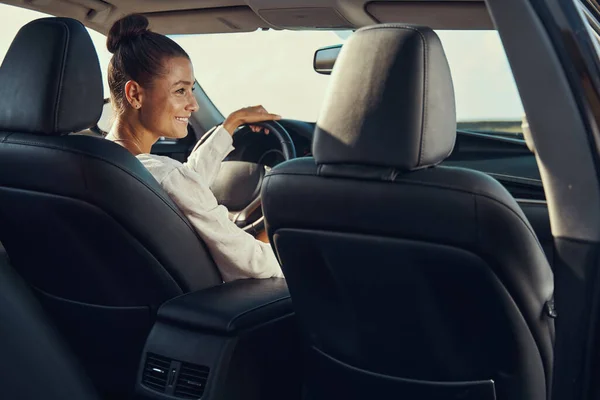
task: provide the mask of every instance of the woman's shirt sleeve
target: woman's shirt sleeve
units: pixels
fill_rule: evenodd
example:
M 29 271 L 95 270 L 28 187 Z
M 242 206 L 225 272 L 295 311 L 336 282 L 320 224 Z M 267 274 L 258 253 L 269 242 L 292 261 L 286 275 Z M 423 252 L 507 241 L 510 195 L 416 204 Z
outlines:
M 193 150 L 187 162 L 183 164 L 186 168 L 191 168 L 203 178 L 210 188 L 219 172 L 222 160 L 234 149 L 232 145 L 232 138 L 225 128 L 220 125 L 210 133 L 209 131 L 207 140 L 200 140 Z
M 259 241 L 229 220 L 227 208 L 219 204 L 209 188 L 217 174 L 222 160 L 233 148 L 230 135 L 222 128 L 217 128 L 205 142 L 194 150 L 187 163 L 182 164 L 171 160 L 163 162 L 164 158 L 148 155 L 141 155 L 137 157 L 157 180 L 190 221 L 206 244 L 222 275 L 224 281 L 247 278 L 260 278 L 283 277 L 281 269 L 270 244 Z

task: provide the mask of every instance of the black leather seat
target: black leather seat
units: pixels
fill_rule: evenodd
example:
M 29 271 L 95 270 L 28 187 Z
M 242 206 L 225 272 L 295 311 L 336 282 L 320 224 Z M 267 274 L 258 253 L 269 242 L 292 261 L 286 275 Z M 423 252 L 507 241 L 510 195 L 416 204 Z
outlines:
M 4 257 L 0 257 L 0 330 L 0 352 L 2 359 L 0 366 L 0 398 L 10 400 L 14 399 L 25 400 L 62 400 L 66 399 L 95 400 L 99 398 L 90 381 L 85 374 L 77 360 L 71 353 L 52 324 L 48 319 L 27 286 L 9 265 Z
M 313 157 L 288 161 L 271 170 L 263 185 L 262 197 L 269 235 L 280 259 L 296 311 L 312 346 L 307 371 L 307 399 L 481 399 L 540 400 L 549 398 L 553 348 L 553 275 L 529 222 L 511 195 L 495 180 L 485 174 L 465 169 L 436 166 L 452 152 L 456 133 L 454 94 L 449 67 L 440 40 L 431 29 L 387 25 L 360 29 L 347 41 L 337 61 L 314 137 Z
M 19 31 L 0 68 L 0 237 L 15 268 L 37 291 L 43 304 L 87 366 L 97 386 L 112 393 L 133 387 L 139 356 L 156 311 L 161 303 L 180 294 L 221 284 L 221 277 L 205 246 L 189 222 L 149 173 L 128 151 L 109 141 L 82 135 L 66 135 L 94 125 L 100 116 L 103 104 L 102 80 L 97 55 L 87 32 L 80 22 L 64 18 L 51 18 L 33 21 Z

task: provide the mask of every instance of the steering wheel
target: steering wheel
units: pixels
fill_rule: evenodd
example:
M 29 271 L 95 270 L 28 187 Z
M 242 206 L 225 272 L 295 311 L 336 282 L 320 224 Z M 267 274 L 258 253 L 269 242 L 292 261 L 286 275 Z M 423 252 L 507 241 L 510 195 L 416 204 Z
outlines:
M 255 235 L 264 229 L 264 218 L 261 207 L 261 188 L 264 176 L 268 167 L 261 164 L 242 161 L 224 161 L 221 166 L 220 170 L 211 188 L 219 204 L 225 205 L 229 211 L 229 217 L 238 227 L 251 234 Z M 289 134 L 283 126 L 274 120 L 251 124 L 270 130 L 270 135 L 274 135 L 278 139 L 285 161 L 296 157 L 295 147 Z M 260 212 L 259 217 L 252 223 L 250 217 Z M 250 128 L 243 126 L 234 134 L 234 138 L 239 132 Z

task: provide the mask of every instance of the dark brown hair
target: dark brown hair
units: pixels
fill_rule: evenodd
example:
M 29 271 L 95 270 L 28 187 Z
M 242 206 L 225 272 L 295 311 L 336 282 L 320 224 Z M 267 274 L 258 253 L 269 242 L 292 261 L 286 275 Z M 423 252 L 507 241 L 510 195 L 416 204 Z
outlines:
M 125 97 L 125 84 L 130 80 L 134 80 L 143 87 L 147 87 L 151 85 L 154 78 L 165 73 L 164 66 L 164 60 L 173 57 L 185 57 L 189 59 L 189 55 L 175 42 L 166 36 L 148 30 L 149 21 L 145 16 L 138 14 L 131 14 L 115 22 L 109 32 L 107 39 L 107 48 L 113 55 L 108 66 L 108 82 L 114 107 L 118 114 L 122 114 L 128 104 Z

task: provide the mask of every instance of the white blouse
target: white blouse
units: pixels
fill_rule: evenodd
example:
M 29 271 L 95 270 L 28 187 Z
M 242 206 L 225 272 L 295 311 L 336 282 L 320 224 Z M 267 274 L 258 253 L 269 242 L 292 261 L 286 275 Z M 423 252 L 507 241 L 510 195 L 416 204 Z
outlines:
M 259 241 L 235 225 L 228 217 L 228 209 L 218 203 L 210 188 L 218 173 L 222 161 L 233 149 L 231 135 L 220 125 L 212 133 L 201 145 L 196 145 L 186 163 L 181 163 L 168 157 L 141 153 L 137 157 L 161 185 L 190 221 L 207 246 L 225 281 L 247 278 L 259 278 L 284 277 L 270 244 Z

